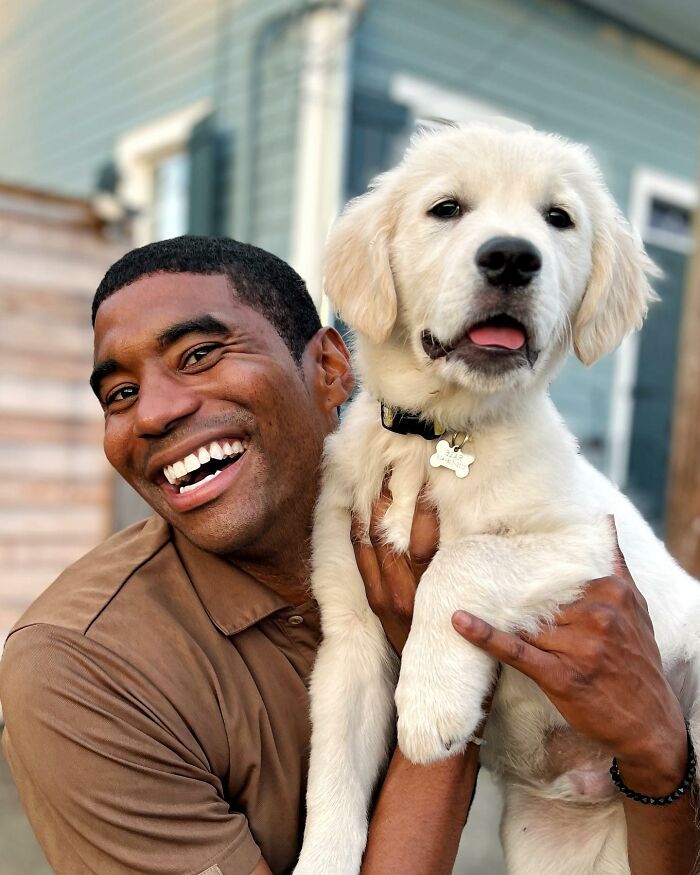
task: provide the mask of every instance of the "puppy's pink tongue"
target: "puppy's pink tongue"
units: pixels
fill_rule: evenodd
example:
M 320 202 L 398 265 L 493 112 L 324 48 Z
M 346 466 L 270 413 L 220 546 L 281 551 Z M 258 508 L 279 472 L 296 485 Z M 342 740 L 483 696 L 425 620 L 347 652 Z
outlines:
M 525 345 L 526 340 L 524 332 L 518 328 L 507 326 L 494 326 L 484 325 L 475 327 L 469 331 L 468 335 L 470 339 L 475 345 L 484 346 L 494 346 L 514 350 L 519 349 Z

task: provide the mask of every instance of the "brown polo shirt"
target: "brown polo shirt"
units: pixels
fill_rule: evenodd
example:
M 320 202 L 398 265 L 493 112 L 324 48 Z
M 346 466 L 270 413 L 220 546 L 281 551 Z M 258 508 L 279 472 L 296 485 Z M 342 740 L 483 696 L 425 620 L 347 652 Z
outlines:
M 9 636 L 0 667 L 0 693 L 6 724 L 2 743 L 30 821 L 53 869 L 60 875 L 151 873 L 191 875 L 248 875 L 263 856 L 274 874 L 293 869 L 301 842 L 309 734 L 307 682 L 320 636 L 317 608 L 313 602 L 292 608 L 284 599 L 222 559 L 197 548 L 155 516 L 112 537 L 65 572 L 29 609 Z

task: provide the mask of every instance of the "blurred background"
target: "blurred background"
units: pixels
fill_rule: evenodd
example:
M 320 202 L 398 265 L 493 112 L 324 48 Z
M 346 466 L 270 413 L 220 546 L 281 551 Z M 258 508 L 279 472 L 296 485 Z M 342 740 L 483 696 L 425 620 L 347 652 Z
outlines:
M 415 125 L 435 117 L 464 121 L 504 114 L 591 145 L 613 193 L 665 273 L 644 331 L 589 372 L 572 359 L 551 388 L 554 399 L 590 459 L 630 494 L 685 567 L 700 575 L 700 272 L 693 243 L 700 133 L 700 6 L 693 0 L 368 0 L 0 0 L 0 643 L 25 607 L 62 569 L 112 532 L 146 513 L 146 508 L 107 467 L 101 451 L 101 412 L 87 384 L 91 361 L 90 300 L 107 266 L 129 247 L 180 233 L 224 234 L 260 245 L 288 260 L 306 279 L 325 322 L 333 318 L 322 291 L 321 256 L 326 230 L 346 199 L 363 191 L 369 179 L 398 160 Z M 27 828 L 4 764 L 0 768 L 0 873 L 39 875 L 49 871 Z M 495 875 L 503 871 L 497 844 L 498 793 L 484 777 L 455 873 Z

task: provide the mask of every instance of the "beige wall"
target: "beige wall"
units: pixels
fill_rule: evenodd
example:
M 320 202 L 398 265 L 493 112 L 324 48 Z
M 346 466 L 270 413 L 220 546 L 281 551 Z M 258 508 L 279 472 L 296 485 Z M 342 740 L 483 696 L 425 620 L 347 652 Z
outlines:
M 125 248 L 125 244 L 108 240 L 89 203 L 0 185 L 0 644 L 21 612 L 63 569 L 105 537 L 111 529 L 112 476 L 101 449 L 102 413 L 88 386 L 92 348 L 89 302 L 106 268 Z

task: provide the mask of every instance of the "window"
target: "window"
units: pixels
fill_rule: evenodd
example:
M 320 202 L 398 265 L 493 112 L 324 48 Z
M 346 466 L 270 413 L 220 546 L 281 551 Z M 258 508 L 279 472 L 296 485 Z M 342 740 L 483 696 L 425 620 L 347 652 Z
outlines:
M 651 245 L 678 252 L 689 253 L 692 246 L 692 225 L 693 213 L 697 203 L 697 190 L 693 183 L 646 168 L 640 168 L 634 176 L 630 206 L 630 219 L 645 243 Z
M 649 222 L 648 227 L 654 236 L 658 237 L 662 235 L 671 241 L 684 246 L 691 242 L 692 211 L 687 207 L 670 202 L 666 199 L 654 196 L 651 200 L 649 208 Z
M 152 240 L 158 240 L 178 236 L 188 232 L 189 187 L 190 167 L 189 155 L 184 151 L 178 151 L 162 157 L 154 162 L 153 206 L 152 211 Z
M 665 488 L 673 402 L 679 326 L 681 320 L 684 279 L 688 257 L 693 245 L 692 226 L 698 191 L 693 183 L 647 168 L 640 168 L 632 179 L 629 218 L 644 242 L 650 256 L 663 271 L 663 277 L 653 283 L 662 300 L 652 306 L 643 333 L 629 336 L 617 352 L 610 412 L 609 453 L 608 475 L 621 487 L 626 489 L 649 520 L 659 531 L 663 523 Z
M 515 121 L 527 121 L 515 117 L 510 111 L 506 113 L 494 105 L 459 92 L 448 89 L 429 81 L 407 74 L 402 73 L 394 76 L 390 84 L 391 99 L 410 108 L 417 124 L 448 119 L 447 120 L 464 123 L 487 118 L 498 118 L 502 119 L 506 116 Z
M 119 199 L 137 212 L 134 224 L 134 241 L 137 245 L 186 233 L 188 229 L 190 174 L 191 169 L 188 146 L 193 130 L 211 111 L 211 102 L 205 99 L 134 129 L 123 135 L 116 144 L 116 161 L 120 177 Z

